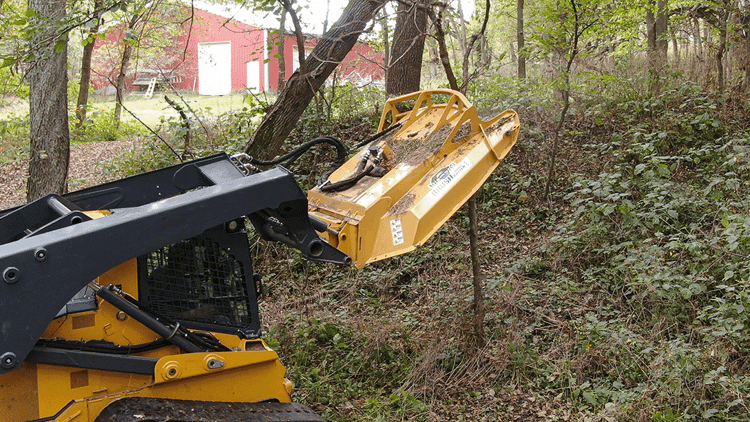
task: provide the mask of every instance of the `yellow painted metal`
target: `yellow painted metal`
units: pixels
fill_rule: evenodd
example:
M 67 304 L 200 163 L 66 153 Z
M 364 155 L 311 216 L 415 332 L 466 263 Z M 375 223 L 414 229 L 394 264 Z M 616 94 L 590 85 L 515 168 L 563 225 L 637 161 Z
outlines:
M 310 213 L 327 221 L 330 229 L 322 234 L 330 243 L 351 256 L 357 266 L 407 252 L 424 243 L 485 181 L 516 141 L 520 125 L 515 112 L 507 111 L 487 121 L 479 119 L 476 109 L 459 93 L 447 90 L 431 90 L 392 99 L 385 106 L 380 125 L 381 130 L 392 124 L 401 124 L 400 129 L 374 143 L 382 150 L 383 161 L 379 164 L 389 171 L 382 177 L 366 177 L 350 189 L 335 193 L 325 193 L 315 189 L 309 193 Z M 214 333 L 232 352 L 181 353 L 174 345 L 139 354 L 159 359 L 153 374 L 132 374 L 110 371 L 25 363 L 17 370 L 0 376 L 0 414 L 3 420 L 15 421 L 54 417 L 55 422 L 92 422 L 105 406 L 117 399 L 134 396 L 191 400 L 252 402 L 274 398 L 289 403 L 293 384 L 284 378 L 285 370 L 276 353 L 260 340 L 243 340 L 231 335 Z M 104 340 L 124 346 L 150 342 L 160 337 L 101 299 L 97 310 L 63 316 L 50 323 L 43 336 L 47 338 L 59 337 L 74 340 Z M 112 269 L 97 279 L 99 285 L 119 285 L 131 296 L 138 297 L 137 264 L 132 260 Z M 366 148 L 330 176 L 332 182 L 343 180 L 356 173 Z M 107 212 L 87 213 L 93 218 L 103 217 Z
M 339 192 L 324 192 L 316 187 L 308 193 L 310 214 L 328 222 L 330 230 L 321 234 L 329 243 L 351 256 L 356 267 L 360 268 L 369 263 L 408 252 L 421 245 L 478 190 L 517 141 L 520 123 L 516 112 L 508 110 L 486 121 L 479 118 L 476 108 L 459 92 L 448 90 L 427 90 L 395 98 L 386 103 L 381 117 L 379 132 L 396 123 L 402 126 L 394 132 L 374 141 L 374 145 L 382 149 L 384 158 L 379 164 L 388 171 L 381 177 L 366 176 L 350 188 Z M 328 178 L 333 183 L 348 179 L 362 169 L 361 162 L 367 159 L 369 146 L 365 146 L 353 157 Z
M 292 383 L 284 378 L 285 370 L 276 353 L 261 340 L 245 340 L 233 335 L 214 333 L 226 346 L 233 348 L 232 352 L 194 353 L 181 353 L 174 345 L 139 354 L 158 359 L 154 374 L 147 375 L 39 364 L 23 363 L 19 369 L 0 376 L 0 421 L 23 421 L 57 415 L 54 422 L 92 422 L 106 405 L 119 398 L 135 396 L 189 400 L 252 402 L 275 398 L 283 402 L 291 402 Z M 42 336 L 46 338 L 58 337 L 79 340 L 103 339 L 120 345 L 133 345 L 152 341 L 160 337 L 130 317 L 118 318 L 119 310 L 100 300 L 98 310 L 73 314 L 54 319 Z M 116 284 L 132 296 L 137 296 L 137 265 L 134 259 L 112 269 L 96 280 L 101 285 Z

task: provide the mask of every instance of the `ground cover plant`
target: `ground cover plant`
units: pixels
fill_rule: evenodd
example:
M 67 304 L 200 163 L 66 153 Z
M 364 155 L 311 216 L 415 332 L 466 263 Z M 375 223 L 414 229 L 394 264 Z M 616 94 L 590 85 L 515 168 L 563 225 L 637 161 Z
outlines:
M 460 211 L 424 248 L 409 255 L 373 265 L 360 272 L 308 264 L 281 249 L 259 244 L 257 254 L 270 293 L 264 308 L 271 328 L 267 338 L 277 345 L 303 400 L 332 420 L 748 420 L 747 396 L 750 386 L 747 327 L 750 271 L 749 150 L 746 103 L 709 93 L 689 84 L 678 84 L 654 99 L 627 92 L 628 102 L 598 97 L 599 105 L 579 108 L 566 134 L 564 168 L 549 201 L 540 201 L 544 183 L 539 164 L 546 159 L 545 119 L 524 126 L 522 140 L 478 195 L 488 291 L 487 346 L 476 351 L 470 346 L 470 274 L 466 215 Z M 536 116 L 545 115 L 544 103 L 517 97 L 518 90 L 492 92 Z
M 471 341 L 471 272 L 468 248 L 468 217 L 462 209 L 424 247 L 412 253 L 357 270 L 307 262 L 285 247 L 251 238 L 257 270 L 263 277 L 266 299 L 261 305 L 266 341 L 278 351 L 296 388 L 295 398 L 332 421 L 689 420 L 748 420 L 747 395 L 750 389 L 748 320 L 750 259 L 750 136 L 745 125 L 749 115 L 744 98 L 718 95 L 684 83 L 666 87 L 657 98 L 648 97 L 622 83 L 606 94 L 587 93 L 576 103 L 563 139 L 561 161 L 550 199 L 542 201 L 550 140 L 547 135 L 554 123 L 554 92 L 547 87 L 496 78 L 477 81 L 469 96 L 485 116 L 509 106 L 518 110 L 524 127 L 518 144 L 478 194 L 483 270 L 487 287 L 486 345 L 477 348 Z M 351 145 L 373 132 L 384 97 L 377 91 L 343 90 L 308 108 L 285 148 L 324 134 L 333 134 Z M 267 103 L 249 99 L 242 108 L 223 112 L 194 126 L 193 154 L 241 150 Z M 112 174 L 134 173 L 178 162 L 183 150 L 177 121 L 166 120 L 153 132 L 122 132 L 112 136 L 139 136 L 144 146 L 110 164 Z M 310 186 L 328 163 L 327 152 L 319 151 L 302 158 L 291 168 L 304 188 Z M 4 145 L 3 160 L 22 156 L 22 142 Z M 92 124 L 108 134 L 108 120 L 93 113 Z M 23 131 L 23 124 L 10 122 L 4 131 Z

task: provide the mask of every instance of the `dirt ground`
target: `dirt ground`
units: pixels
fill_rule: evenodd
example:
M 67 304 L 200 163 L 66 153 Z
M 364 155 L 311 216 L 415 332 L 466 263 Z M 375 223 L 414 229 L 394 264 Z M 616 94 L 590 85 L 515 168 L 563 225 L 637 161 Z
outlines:
M 140 147 L 137 140 L 128 140 L 105 142 L 99 142 L 71 145 L 70 160 L 68 180 L 68 190 L 72 191 L 99 184 L 118 178 L 117 174 L 109 173 L 106 167 L 123 154 L 131 149 Z M 26 202 L 26 181 L 28 172 L 26 160 L 19 160 L 0 165 L 0 209 L 5 209 L 13 206 L 20 205 Z

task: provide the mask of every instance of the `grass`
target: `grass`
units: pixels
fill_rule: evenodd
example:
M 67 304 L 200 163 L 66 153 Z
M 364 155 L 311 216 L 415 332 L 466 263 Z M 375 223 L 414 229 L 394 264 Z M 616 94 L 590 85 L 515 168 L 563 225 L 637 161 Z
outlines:
M 131 112 L 144 123 L 153 128 L 171 117 L 178 118 L 178 113 L 164 101 L 165 92 L 156 92 L 152 98 L 146 98 L 142 93 L 134 92 L 127 95 L 123 102 L 125 108 Z M 178 94 L 196 111 L 203 110 L 214 116 L 231 111 L 240 110 L 247 105 L 244 101 L 246 94 L 242 92 L 235 92 L 222 96 L 202 96 L 192 92 L 182 92 Z M 29 104 L 26 99 L 4 100 L 0 108 L 0 120 L 4 120 L 14 115 L 22 115 L 28 113 Z M 89 108 L 92 112 L 103 113 L 111 113 L 115 107 L 115 96 L 92 95 Z M 122 121 L 137 121 L 127 111 L 123 110 Z M 178 95 L 171 93 L 165 93 L 174 100 L 179 101 Z M 265 99 L 262 93 L 260 98 L 271 102 L 274 98 L 270 96 Z
M 128 110 L 144 123 L 153 128 L 171 117 L 178 118 L 178 113 L 165 101 L 164 96 L 168 96 L 172 99 L 179 102 L 178 96 L 173 93 L 157 92 L 152 98 L 146 98 L 140 93 L 132 93 L 126 96 L 123 102 L 124 108 Z M 235 92 L 222 96 L 202 96 L 195 93 L 179 93 L 194 111 L 203 110 L 215 116 L 231 111 L 241 110 L 246 105 L 244 101 L 245 93 Z M 113 112 L 115 105 L 115 96 L 97 96 L 91 99 L 91 109 L 106 112 Z M 123 109 L 123 121 L 137 121 L 127 111 Z

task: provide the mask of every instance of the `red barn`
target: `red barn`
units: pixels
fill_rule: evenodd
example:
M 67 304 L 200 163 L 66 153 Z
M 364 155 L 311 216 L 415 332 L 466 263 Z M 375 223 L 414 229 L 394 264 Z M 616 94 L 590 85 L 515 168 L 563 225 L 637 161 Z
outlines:
M 278 89 L 279 52 L 277 31 L 257 27 L 195 8 L 194 19 L 182 25 L 182 33 L 171 36 L 171 40 L 158 50 L 160 54 L 141 60 L 131 67 L 127 80 L 130 90 L 147 86 L 152 78 L 157 77 L 162 81 L 169 82 L 177 89 L 196 91 L 203 95 L 224 95 L 234 91 L 248 90 L 255 92 L 274 90 Z M 370 84 L 382 84 L 384 77 L 383 66 L 383 53 L 377 51 L 367 43 L 357 43 L 338 67 L 338 80 L 359 85 Z M 119 66 L 119 57 L 115 53 L 122 37 L 122 29 L 116 29 L 108 34 L 107 41 L 98 40 L 93 66 L 99 76 L 91 78 L 96 89 L 102 88 L 114 82 Z M 296 36 L 286 33 L 284 51 L 286 74 L 288 78 L 298 66 Z M 305 50 L 310 52 L 318 40 L 313 37 L 306 37 Z M 113 69 L 109 74 L 99 69 Z M 140 43 L 148 42 L 145 36 Z

